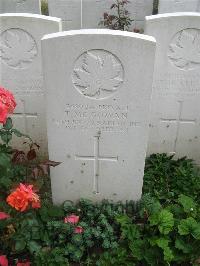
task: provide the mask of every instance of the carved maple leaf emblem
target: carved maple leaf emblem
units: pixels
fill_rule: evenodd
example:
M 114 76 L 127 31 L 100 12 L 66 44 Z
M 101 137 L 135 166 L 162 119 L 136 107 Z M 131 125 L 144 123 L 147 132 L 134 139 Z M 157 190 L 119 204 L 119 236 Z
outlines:
M 31 35 L 24 31 L 20 29 L 11 29 L 2 33 L 1 37 L 0 48 L 0 56 L 3 60 L 5 62 L 10 66 L 16 68 L 24 68 L 28 63 L 32 62 L 34 58 L 37 54 L 37 49 L 36 44 L 34 40 Z
M 85 53 L 81 63 L 80 68 L 74 68 L 74 83 L 77 88 L 86 96 L 98 99 L 115 92 L 123 80 L 122 75 L 122 66 L 111 53 L 107 52 L 103 53 L 98 53 L 89 52 Z
M 196 65 L 200 64 L 200 31 L 196 29 L 187 29 L 180 32 L 178 38 L 177 36 L 175 43 L 170 44 L 170 52 L 169 57 L 173 62 L 176 66 L 182 69 L 190 69 L 192 68 Z

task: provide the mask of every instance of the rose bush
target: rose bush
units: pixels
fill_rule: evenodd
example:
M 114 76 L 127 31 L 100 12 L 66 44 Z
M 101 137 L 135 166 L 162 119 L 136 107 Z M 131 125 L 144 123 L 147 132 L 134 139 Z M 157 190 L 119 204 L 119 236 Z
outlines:
M 13 123 L 11 117 L 8 115 L 13 113 L 16 107 L 16 102 L 13 94 L 6 89 L 0 87 L 0 136 L 1 140 L 0 147 L 0 266 L 15 265 L 23 265 L 27 266 L 31 263 L 26 259 L 19 259 L 17 254 L 12 259 L 12 255 L 20 253 L 24 249 L 28 248 L 30 250 L 34 249 L 35 241 L 31 242 L 32 236 L 25 241 L 21 239 L 24 237 L 24 233 L 28 236 L 25 225 L 26 215 L 29 215 L 33 218 L 36 212 L 31 214 L 31 210 L 35 211 L 41 208 L 41 202 L 40 197 L 38 194 L 43 185 L 45 186 L 46 178 L 48 174 L 50 166 L 55 166 L 60 164 L 49 160 L 41 162 L 37 159 L 37 151 L 39 147 L 31 138 L 13 127 Z M 13 149 L 9 144 L 14 134 L 17 137 L 26 137 L 26 144 L 30 148 L 26 153 L 22 150 Z M 23 232 L 23 237 L 19 235 Z M 33 234 L 33 239 L 35 238 Z

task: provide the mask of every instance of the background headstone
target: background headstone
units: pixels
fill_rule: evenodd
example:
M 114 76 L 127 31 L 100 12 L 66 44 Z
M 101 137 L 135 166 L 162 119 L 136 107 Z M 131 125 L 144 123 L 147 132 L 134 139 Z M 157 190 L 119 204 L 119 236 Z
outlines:
M 157 13 L 165 13 L 182 12 L 200 12 L 200 0 L 159 0 L 159 12 Z
M 17 107 L 13 116 L 15 127 L 22 131 L 22 132 L 30 135 L 41 147 L 41 154 L 46 155 L 47 153 L 47 139 L 46 132 L 45 103 L 42 71 L 41 58 L 41 38 L 47 33 L 51 33 L 59 31 L 61 24 L 60 19 L 56 18 L 47 17 L 39 15 L 19 14 L 6 14 L 0 16 L 0 85 L 8 89 L 14 93 L 17 101 Z M 24 140 L 16 138 L 14 143 L 17 147 L 22 149 L 22 144 Z
M 106 12 L 113 14 L 113 12 L 110 8 L 114 1 L 112 0 L 48 0 L 49 12 L 50 15 L 62 18 L 63 24 L 63 30 L 77 29 L 100 28 L 99 23 L 103 18 L 103 14 Z M 132 24 L 132 28 L 140 29 L 144 27 L 144 22 L 145 16 L 152 14 L 153 6 L 153 0 L 129 0 L 130 4 L 126 5 L 126 9 L 130 12 L 130 17 L 136 20 Z
M 82 0 L 48 0 L 49 15 L 61 18 L 62 20 L 62 26 L 63 30 L 77 29 L 81 29 L 82 25 Z
M 81 198 L 89 198 L 96 201 L 106 198 L 112 200 L 136 200 L 140 198 L 142 190 L 144 163 L 148 133 L 148 118 L 153 70 L 155 46 L 155 41 L 152 37 L 120 31 L 102 30 L 80 30 L 45 36 L 42 42 L 44 61 L 43 65 L 45 78 L 45 85 L 48 89 L 47 100 L 48 138 L 50 159 L 63 163 L 51 171 L 52 189 L 54 203 L 60 203 L 67 199 L 74 200 Z
M 40 14 L 41 12 L 41 4 L 40 0 L 0 0 L 0 13 L 27 13 Z
M 175 13 L 169 14 L 147 17 L 146 26 L 146 34 L 156 37 L 157 43 L 156 60 L 155 65 L 151 111 L 150 133 L 148 154 L 160 152 L 164 152 L 177 155 L 179 157 L 187 156 L 196 160 L 200 164 L 199 150 L 200 144 L 200 54 L 200 14 L 194 13 Z

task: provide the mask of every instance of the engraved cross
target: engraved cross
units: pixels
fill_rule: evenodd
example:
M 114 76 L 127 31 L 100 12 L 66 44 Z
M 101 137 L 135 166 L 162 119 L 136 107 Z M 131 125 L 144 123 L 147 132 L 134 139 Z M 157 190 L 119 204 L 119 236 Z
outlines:
M 15 113 L 11 116 L 14 117 L 21 117 L 23 119 L 25 131 L 24 133 L 28 135 L 29 134 L 28 129 L 28 118 L 36 118 L 38 117 L 37 113 L 27 113 L 26 111 L 25 100 L 21 100 L 23 108 L 21 113 L 19 112 L 20 113 Z
M 94 135 L 94 156 L 82 156 L 76 155 L 75 158 L 77 160 L 83 160 L 90 161 L 94 161 L 94 177 L 93 188 L 93 192 L 94 194 L 98 194 L 99 192 L 99 174 L 100 176 L 99 163 L 101 161 L 116 162 L 118 161 L 118 157 L 112 157 L 100 156 L 99 151 L 99 145 L 100 133 L 99 131 L 95 137 Z
M 177 126 L 176 129 L 175 141 L 174 142 L 173 152 L 170 153 L 172 154 L 176 154 L 177 144 L 179 136 L 180 130 L 180 125 L 183 124 L 192 124 L 194 125 L 196 121 L 194 118 L 194 120 L 192 119 L 183 119 L 182 117 L 183 105 L 183 101 L 178 101 L 179 105 L 179 109 L 178 118 L 176 119 L 161 119 L 161 123 L 168 123 L 166 124 L 172 123 L 176 123 Z

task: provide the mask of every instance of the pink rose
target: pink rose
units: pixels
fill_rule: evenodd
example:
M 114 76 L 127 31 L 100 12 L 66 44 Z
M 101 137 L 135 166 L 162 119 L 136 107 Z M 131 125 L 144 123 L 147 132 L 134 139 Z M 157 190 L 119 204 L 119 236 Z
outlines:
M 12 114 L 16 106 L 16 103 L 13 94 L 10 92 L 1 87 L 0 88 L 0 123 L 1 123 L 5 124 L 7 119 L 8 114 Z
M 8 113 L 8 111 L 5 105 L 0 102 L 0 123 L 1 123 L 5 124 L 7 119 Z
M 9 91 L 1 87 L 0 88 L 0 101 L 5 107 L 6 105 L 7 112 L 10 114 L 12 114 L 16 106 L 15 98 L 14 98 L 13 94 Z
M 6 256 L 5 255 L 1 255 L 0 258 L 0 265 L 3 266 L 8 266 L 8 261 Z
M 74 233 L 79 234 L 83 233 L 84 229 L 80 226 L 77 226 L 75 229 Z
M 9 215 L 4 212 L 0 212 L 0 220 L 4 220 L 5 219 L 10 218 L 10 215 Z
M 64 222 L 67 223 L 77 224 L 79 221 L 79 216 L 77 216 L 73 214 L 64 218 Z

